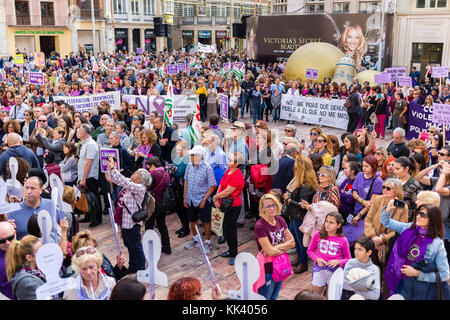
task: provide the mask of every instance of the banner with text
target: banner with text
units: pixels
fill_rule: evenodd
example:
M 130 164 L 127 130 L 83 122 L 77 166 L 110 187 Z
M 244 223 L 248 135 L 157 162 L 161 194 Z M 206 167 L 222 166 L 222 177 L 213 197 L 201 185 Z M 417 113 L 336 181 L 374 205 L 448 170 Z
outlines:
M 348 115 L 347 110 L 344 106 L 345 99 L 330 99 L 310 97 L 282 94 L 281 105 L 280 118 L 284 120 L 292 120 L 307 123 L 327 126 L 345 130 L 347 129 L 348 119 Z
M 435 126 L 439 128 L 440 132 L 444 131 L 443 130 L 443 124 L 433 121 L 433 107 L 425 106 L 420 105 L 411 101 L 409 107 L 408 116 L 409 124 L 407 136 L 406 138 L 409 140 L 413 139 L 418 138 L 421 132 L 426 132 L 428 127 Z M 446 145 L 450 145 L 450 127 L 448 124 L 446 127 Z
M 127 95 L 122 95 L 122 101 L 126 101 L 130 104 L 135 104 L 139 109 L 143 109 L 145 113 L 147 119 L 149 114 L 153 111 L 155 111 L 159 114 L 164 114 L 165 103 L 166 101 L 165 96 L 150 96 Z M 188 113 L 192 113 L 196 106 L 198 97 L 195 95 L 188 96 L 184 95 L 174 95 L 173 108 L 174 114 L 174 122 L 184 122 L 185 118 Z
M 64 102 L 74 106 L 75 111 L 81 112 L 86 111 L 95 106 L 99 106 L 102 101 L 107 100 L 111 106 L 111 110 L 120 109 L 120 103 L 121 105 L 120 96 L 120 91 L 113 91 L 115 92 L 110 92 L 93 95 L 74 96 L 70 97 L 60 96 L 53 96 L 54 101 L 59 100 L 63 100 Z

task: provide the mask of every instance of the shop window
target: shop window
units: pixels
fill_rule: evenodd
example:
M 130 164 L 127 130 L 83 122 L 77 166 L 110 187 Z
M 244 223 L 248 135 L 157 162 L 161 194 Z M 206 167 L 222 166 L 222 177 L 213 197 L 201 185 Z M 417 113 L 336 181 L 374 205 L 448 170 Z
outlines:
M 55 25 L 54 10 L 54 6 L 53 2 L 41 2 L 41 24 L 44 25 Z
M 426 68 L 429 64 L 434 65 L 441 65 L 442 61 L 442 57 L 443 45 L 442 43 L 413 43 L 412 52 L 412 58 L 411 60 L 412 64 L 419 64 L 420 68 L 417 69 L 421 72 L 422 78 L 426 72 Z
M 28 1 L 15 1 L 16 20 L 16 24 L 19 25 L 30 25 L 29 3 Z

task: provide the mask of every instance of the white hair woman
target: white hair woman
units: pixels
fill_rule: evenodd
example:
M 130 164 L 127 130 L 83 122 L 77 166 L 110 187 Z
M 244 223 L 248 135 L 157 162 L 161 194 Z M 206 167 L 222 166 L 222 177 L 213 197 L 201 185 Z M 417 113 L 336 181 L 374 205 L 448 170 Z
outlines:
M 87 247 L 82 247 L 77 250 L 72 258 L 72 267 L 77 275 L 75 288 L 69 289 L 64 292 L 63 300 L 108 300 L 112 290 L 115 285 L 115 280 L 111 277 L 107 276 L 100 272 L 103 256 L 96 248 L 91 246 Z

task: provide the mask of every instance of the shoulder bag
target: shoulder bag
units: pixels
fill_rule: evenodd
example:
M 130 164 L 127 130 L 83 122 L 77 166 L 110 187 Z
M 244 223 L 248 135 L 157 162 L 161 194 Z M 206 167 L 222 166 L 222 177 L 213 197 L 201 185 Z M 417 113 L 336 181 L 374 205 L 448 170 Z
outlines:
M 145 194 L 142 204 L 142 206 L 140 206 L 138 202 L 137 202 L 133 193 L 131 193 L 137 204 L 139 209 L 135 213 L 131 213 L 131 212 L 127 207 L 124 201 L 123 200 L 123 205 L 132 216 L 132 218 L 133 222 L 137 223 L 143 221 L 145 221 L 148 217 L 149 216 L 148 212 L 146 208 L 144 208 L 146 201 L 148 197 L 148 193 L 146 191 Z
M 370 115 L 370 120 L 372 124 L 377 124 L 378 122 L 378 120 L 376 116 L 376 113 L 378 109 L 380 101 L 378 101 L 375 111 Z

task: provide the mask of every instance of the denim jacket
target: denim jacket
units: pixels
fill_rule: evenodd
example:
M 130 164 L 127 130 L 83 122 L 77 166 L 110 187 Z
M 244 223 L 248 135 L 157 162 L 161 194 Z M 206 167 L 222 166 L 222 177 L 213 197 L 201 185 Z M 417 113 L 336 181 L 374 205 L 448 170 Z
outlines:
M 449 277 L 449 267 L 447 259 L 447 255 L 443 240 L 437 237 L 428 245 L 423 259 L 429 259 L 435 263 L 439 271 L 440 276 L 442 281 L 448 281 Z M 380 221 L 385 227 L 400 233 L 411 226 L 412 222 L 406 223 L 397 221 L 390 218 L 390 213 L 386 212 L 384 207 L 381 214 Z M 418 280 L 428 282 L 436 282 L 436 276 L 434 272 L 426 273 L 419 271 Z

